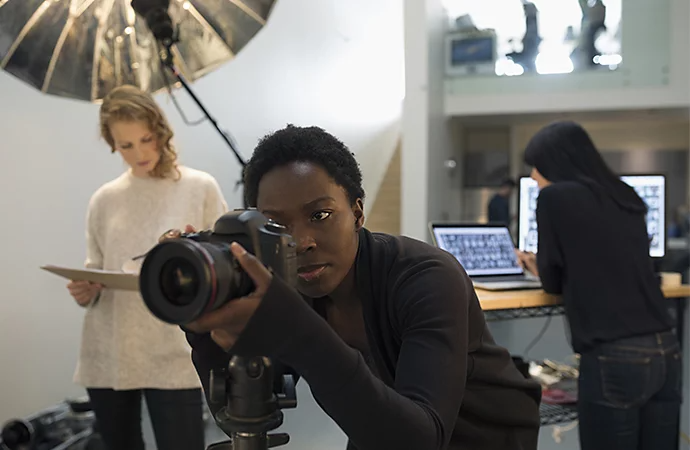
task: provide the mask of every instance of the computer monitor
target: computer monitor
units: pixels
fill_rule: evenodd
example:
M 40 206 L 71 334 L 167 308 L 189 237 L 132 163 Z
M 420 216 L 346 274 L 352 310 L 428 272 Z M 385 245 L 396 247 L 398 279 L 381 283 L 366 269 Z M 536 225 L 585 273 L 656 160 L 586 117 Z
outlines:
M 538 238 L 536 218 L 536 213 L 537 199 L 539 192 L 537 182 L 530 177 L 521 177 L 518 184 L 518 248 L 523 251 L 537 253 Z
M 633 175 L 622 175 L 621 179 L 635 189 L 638 194 L 648 206 L 647 227 L 650 240 L 650 256 L 656 258 L 664 257 L 666 248 L 666 226 L 665 222 L 666 206 L 666 188 L 664 175 L 640 174 Z M 529 177 L 521 177 L 519 184 L 518 231 L 518 249 L 537 253 L 538 234 L 536 220 L 536 208 L 538 192 L 537 182 Z
M 648 233 L 650 240 L 650 256 L 657 258 L 661 258 L 665 256 L 666 246 L 666 187 L 664 175 L 624 175 L 620 178 L 634 188 L 638 194 L 646 204 L 648 208 L 646 219 Z
M 470 277 L 494 275 L 520 275 L 524 272 L 517 259 L 513 242 L 508 228 L 502 225 L 460 224 L 446 224 L 432 223 L 430 225 L 433 242 L 436 246 L 452 254 L 460 263 Z
M 446 47 L 445 51 L 446 67 L 446 75 L 451 76 L 482 75 L 495 75 L 495 69 L 497 57 L 497 39 L 494 30 L 483 30 L 481 31 L 457 31 L 449 33 L 446 37 Z

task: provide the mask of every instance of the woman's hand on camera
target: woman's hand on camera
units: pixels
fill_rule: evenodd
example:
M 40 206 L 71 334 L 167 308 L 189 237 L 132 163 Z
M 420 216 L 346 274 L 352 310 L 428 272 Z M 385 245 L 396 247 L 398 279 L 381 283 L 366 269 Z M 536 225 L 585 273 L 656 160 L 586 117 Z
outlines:
M 169 239 L 175 239 L 181 237 L 183 231 L 179 229 L 170 229 L 163 234 L 159 238 L 159 243 Z M 184 233 L 193 233 L 197 231 L 193 226 L 189 224 L 185 226 Z
M 529 252 L 525 252 L 518 250 L 516 250 L 519 262 L 524 269 L 536 276 L 539 276 L 538 268 L 537 263 L 536 254 Z
M 185 327 L 194 332 L 201 333 L 210 332 L 213 340 L 226 351 L 230 350 L 235 343 L 259 305 L 272 280 L 272 274 L 264 265 L 238 243 L 233 243 L 230 248 L 234 256 L 255 284 L 255 290 L 247 296 L 230 301 L 222 307 L 199 318 Z
M 83 307 L 87 306 L 103 288 L 103 285 L 89 282 L 87 281 L 70 281 L 67 286 L 70 293 L 78 304 Z

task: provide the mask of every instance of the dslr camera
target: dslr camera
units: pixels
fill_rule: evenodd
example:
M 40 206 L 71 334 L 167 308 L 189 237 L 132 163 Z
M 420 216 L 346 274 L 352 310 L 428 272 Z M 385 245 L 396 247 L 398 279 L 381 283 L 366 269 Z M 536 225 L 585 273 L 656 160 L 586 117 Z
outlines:
M 236 241 L 281 279 L 292 285 L 297 277 L 296 244 L 284 227 L 268 219 L 254 208 L 231 211 L 219 218 L 212 229 L 183 235 L 179 238 L 163 241 L 150 250 L 142 265 L 139 278 L 140 292 L 149 310 L 162 321 L 172 324 L 183 325 L 193 321 L 205 313 L 215 310 L 233 299 L 248 295 L 254 288 L 254 284 L 230 251 L 230 244 Z
M 163 241 L 151 249 L 145 257 L 139 276 L 139 289 L 146 305 L 155 316 L 169 324 L 184 325 L 236 298 L 248 295 L 254 288 L 253 282 L 230 251 L 230 245 L 236 241 L 280 278 L 293 286 L 297 277 L 296 244 L 283 227 L 269 220 L 255 209 L 231 211 L 218 219 L 212 230 L 183 234 L 180 238 Z M 230 441 L 211 445 L 210 450 L 262 450 L 283 445 L 290 440 L 286 433 L 268 434 L 283 423 L 282 409 L 296 407 L 295 378 L 290 372 L 277 374 L 270 359 L 260 356 L 246 358 L 233 355 L 225 369 L 212 371 L 207 394 L 211 402 L 225 405 L 215 414 L 215 422 L 230 437 Z M 281 375 L 282 382 L 276 391 L 274 375 Z

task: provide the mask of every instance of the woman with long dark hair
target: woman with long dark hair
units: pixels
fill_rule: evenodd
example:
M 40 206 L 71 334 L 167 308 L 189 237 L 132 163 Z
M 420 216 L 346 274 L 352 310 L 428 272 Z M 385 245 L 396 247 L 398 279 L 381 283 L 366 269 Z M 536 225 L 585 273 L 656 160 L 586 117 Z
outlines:
M 549 293 L 562 295 L 569 324 L 574 351 L 580 354 L 579 399 L 578 404 L 580 440 L 582 450 L 616 449 L 663 450 L 677 448 L 682 368 L 679 343 L 672 331 L 672 322 L 649 255 L 649 242 L 645 217 L 647 209 L 642 199 L 608 167 L 586 131 L 575 122 L 561 121 L 545 126 L 528 143 L 524 158 L 540 188 L 537 206 L 538 256 L 522 254 L 524 264 L 540 276 L 544 289 Z

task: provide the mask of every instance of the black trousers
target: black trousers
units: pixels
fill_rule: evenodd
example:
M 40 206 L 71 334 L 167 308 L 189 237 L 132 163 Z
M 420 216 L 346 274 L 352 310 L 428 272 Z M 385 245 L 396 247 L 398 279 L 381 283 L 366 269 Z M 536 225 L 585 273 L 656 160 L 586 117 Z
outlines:
M 95 414 L 99 433 L 107 450 L 145 450 L 141 425 L 141 409 L 142 395 L 146 401 L 158 450 L 205 450 L 202 393 L 201 389 L 171 390 L 157 390 L 153 389 L 116 391 L 111 389 L 87 389 L 92 408 Z

